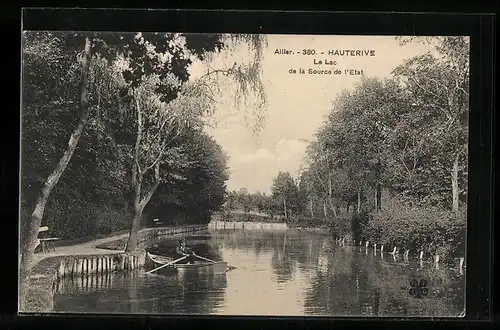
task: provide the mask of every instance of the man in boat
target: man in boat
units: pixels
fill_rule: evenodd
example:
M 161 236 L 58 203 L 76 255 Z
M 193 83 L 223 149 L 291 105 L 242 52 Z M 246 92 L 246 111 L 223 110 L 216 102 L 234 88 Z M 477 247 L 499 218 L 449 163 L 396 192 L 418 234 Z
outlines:
M 187 243 L 185 238 L 181 238 L 183 239 L 179 240 L 178 244 L 176 248 L 176 254 L 180 256 L 187 256 L 187 260 L 186 258 L 188 264 L 193 264 L 195 260 L 194 253 L 192 250 L 187 247 Z

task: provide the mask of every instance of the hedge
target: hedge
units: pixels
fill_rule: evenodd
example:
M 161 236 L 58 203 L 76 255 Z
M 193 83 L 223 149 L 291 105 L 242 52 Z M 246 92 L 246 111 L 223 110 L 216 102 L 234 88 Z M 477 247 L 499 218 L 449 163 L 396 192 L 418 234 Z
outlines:
M 375 213 L 363 213 L 353 216 L 351 228 L 351 233 L 359 239 L 386 246 L 389 250 L 396 246 L 400 249 L 408 249 L 414 254 L 421 250 L 428 254 L 438 254 L 446 258 L 464 257 L 465 253 L 466 210 L 462 209 L 456 212 L 433 208 L 418 208 L 399 207 Z

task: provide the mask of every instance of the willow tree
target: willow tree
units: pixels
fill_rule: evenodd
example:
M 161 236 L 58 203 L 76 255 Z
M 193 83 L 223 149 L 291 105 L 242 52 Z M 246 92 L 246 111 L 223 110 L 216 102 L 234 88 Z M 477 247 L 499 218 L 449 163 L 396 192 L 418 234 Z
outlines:
M 128 132 L 134 141 L 130 174 L 129 213 L 131 225 L 126 251 L 134 251 L 137 247 L 137 238 L 143 211 L 161 182 L 160 166 L 163 161 L 175 154 L 174 142 L 185 128 L 204 125 L 206 119 L 215 113 L 218 100 L 224 93 L 231 92 L 234 97 L 234 108 L 238 109 L 254 96 L 253 100 L 261 100 L 252 106 L 253 111 L 251 115 L 254 119 L 253 131 L 257 131 L 262 127 L 266 102 L 265 92 L 260 78 L 262 51 L 264 37 L 256 35 L 187 35 L 155 33 L 151 34 L 136 34 L 134 40 L 123 53 L 126 64 L 122 73 L 128 85 L 124 98 L 129 104 L 128 108 L 133 114 L 133 132 Z M 253 60 L 248 63 L 238 64 L 222 68 L 211 68 L 209 62 L 224 48 L 235 47 L 239 44 L 249 44 L 254 51 Z M 207 71 L 199 77 L 190 80 L 189 67 L 195 59 L 207 63 Z

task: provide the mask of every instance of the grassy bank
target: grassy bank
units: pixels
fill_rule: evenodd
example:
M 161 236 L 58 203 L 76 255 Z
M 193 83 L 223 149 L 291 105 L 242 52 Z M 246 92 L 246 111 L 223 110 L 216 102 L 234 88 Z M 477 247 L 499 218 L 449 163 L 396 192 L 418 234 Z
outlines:
M 30 281 L 28 291 L 24 301 L 20 306 L 19 311 L 22 312 L 38 313 L 47 312 L 51 312 L 53 308 L 53 287 L 55 274 L 58 266 L 67 256 L 58 256 L 56 257 L 48 258 L 41 261 L 33 268 L 32 275 L 29 281 Z

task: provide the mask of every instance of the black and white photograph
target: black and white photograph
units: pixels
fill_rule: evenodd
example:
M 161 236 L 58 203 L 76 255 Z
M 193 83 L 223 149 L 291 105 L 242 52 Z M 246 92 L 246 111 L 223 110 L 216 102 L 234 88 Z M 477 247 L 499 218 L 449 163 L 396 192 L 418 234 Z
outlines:
M 177 33 L 168 32 L 28 31 L 22 33 L 19 246 L 19 313 L 270 316 L 359 317 L 465 317 L 467 254 L 466 250 L 469 140 L 469 36 L 328 35 Z

